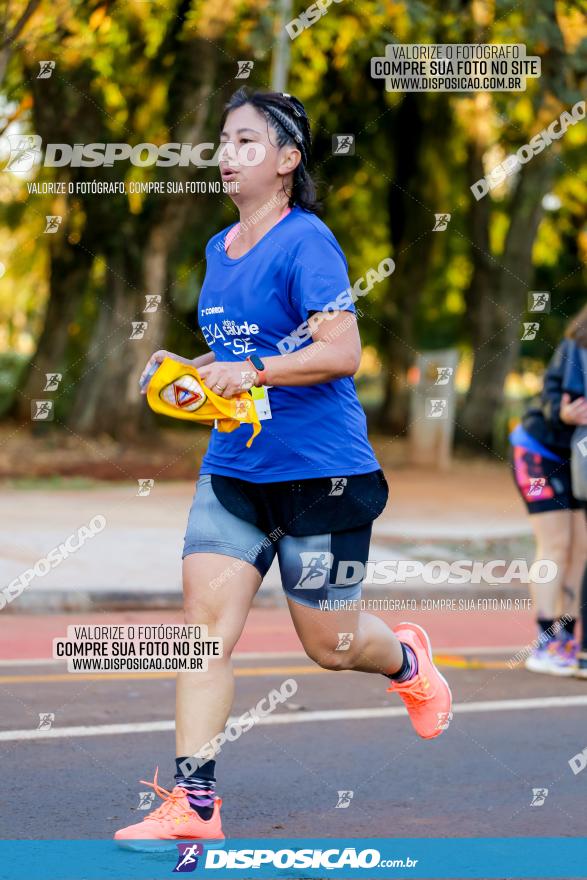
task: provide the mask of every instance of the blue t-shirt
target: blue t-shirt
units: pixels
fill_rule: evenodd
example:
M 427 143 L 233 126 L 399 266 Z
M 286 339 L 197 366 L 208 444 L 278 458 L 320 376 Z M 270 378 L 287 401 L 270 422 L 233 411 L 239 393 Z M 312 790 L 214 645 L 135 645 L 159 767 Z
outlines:
M 228 228 L 211 238 L 206 247 L 207 269 L 198 304 L 198 321 L 205 340 L 218 361 L 245 361 L 252 353 L 264 357 L 280 355 L 277 344 L 306 321 L 311 311 L 320 311 L 350 286 L 346 260 L 333 234 L 316 216 L 295 206 L 290 213 L 278 223 L 241 258 L 231 259 L 224 251 L 224 241 Z M 229 434 L 213 429 L 207 452 L 202 463 L 201 474 L 216 473 L 261 483 L 369 473 L 378 469 L 379 465 L 367 437 L 366 418 L 357 396 L 353 377 L 345 377 L 311 386 L 269 387 L 268 395 L 272 418 L 261 420 L 262 430 L 248 449 L 245 445 L 251 434 L 251 425 L 244 425 Z M 295 347 L 296 351 L 312 343 L 311 338 Z M 356 312 L 349 297 L 345 310 Z

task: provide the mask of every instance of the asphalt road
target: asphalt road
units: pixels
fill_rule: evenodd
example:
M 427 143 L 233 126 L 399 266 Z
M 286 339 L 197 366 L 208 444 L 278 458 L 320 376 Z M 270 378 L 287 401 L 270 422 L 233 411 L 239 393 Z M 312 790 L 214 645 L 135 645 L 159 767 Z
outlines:
M 414 733 L 407 717 L 399 712 L 383 717 L 368 711 L 400 706 L 398 698 L 387 693 L 384 678 L 370 674 L 323 672 L 301 656 L 239 658 L 235 715 L 239 715 L 287 678 L 295 678 L 299 689 L 287 704 L 279 706 L 267 725 L 257 726 L 225 746 L 218 760 L 218 791 L 224 799 L 223 818 L 227 837 L 333 836 L 360 837 L 582 836 L 585 832 L 583 807 L 587 774 L 574 774 L 567 762 L 587 745 L 584 721 L 587 693 L 585 682 L 550 678 L 507 667 L 507 655 L 475 653 L 475 657 L 458 655 L 440 658 L 455 699 L 455 716 L 449 728 L 438 740 L 423 742 Z M 172 784 L 174 742 L 172 729 L 106 733 L 105 725 L 150 725 L 173 720 L 175 683 L 170 675 L 80 679 L 63 673 L 62 665 L 4 665 L 0 674 L 0 756 L 5 788 L 15 793 L 2 821 L 2 838 L 106 838 L 118 827 L 143 818 L 138 806 L 141 779 L 151 779 L 158 764 L 163 786 Z M 54 713 L 54 739 L 30 739 L 43 712 Z M 544 804 L 532 806 L 533 788 L 549 789 Z M 551 706 L 547 699 L 561 697 L 578 699 L 579 705 Z M 348 808 L 337 807 L 338 791 L 353 791 Z M 71 726 L 84 728 L 92 735 L 67 734 Z
M 584 719 L 587 702 L 587 683 L 531 674 L 509 661 L 535 637 L 531 612 L 425 611 L 408 615 L 429 630 L 437 659 L 454 692 L 455 714 L 448 730 L 437 740 L 425 742 L 416 736 L 398 698 L 388 692 L 383 676 L 323 671 L 305 658 L 285 608 L 253 608 L 236 652 L 237 695 L 233 713 L 237 717 L 288 678 L 295 678 L 299 690 L 267 719 L 224 747 L 217 761 L 218 792 L 223 798 L 223 824 L 228 840 L 239 838 L 418 838 L 583 837 L 586 773 L 573 774 L 568 761 L 587 747 Z M 65 635 L 67 624 L 179 623 L 177 611 L 56 615 L 0 614 L 0 764 L 3 780 L 1 839 L 23 841 L 25 849 L 0 866 L 0 878 L 23 880 L 22 860 L 30 857 L 31 840 L 109 841 L 116 829 L 145 817 L 138 798 L 159 765 L 161 785 L 171 787 L 174 769 L 174 677 L 172 673 L 95 674 L 71 675 L 62 662 L 50 661 L 52 638 Z M 171 876 L 169 857 L 136 862 L 137 853 L 132 861 L 106 861 L 105 876 Z M 48 737 L 38 730 L 41 713 L 55 715 Z M 68 863 L 69 880 L 82 880 L 84 873 L 83 864 Z M 47 877 L 62 879 L 59 861 L 48 867 Z M 339 792 L 353 792 L 346 807 L 339 806 Z M 397 614 L 381 614 L 391 625 L 399 619 Z M 559 877 L 567 879 L 563 850 Z

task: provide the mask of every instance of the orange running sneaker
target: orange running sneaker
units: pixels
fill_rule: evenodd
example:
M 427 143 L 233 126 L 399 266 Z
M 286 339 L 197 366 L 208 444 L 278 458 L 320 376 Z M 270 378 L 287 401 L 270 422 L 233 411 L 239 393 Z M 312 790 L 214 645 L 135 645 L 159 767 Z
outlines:
M 431 645 L 427 634 L 424 629 L 413 623 L 403 622 L 391 629 L 400 641 L 406 644 L 413 650 L 418 662 L 418 673 L 411 679 L 404 682 L 393 682 L 387 690 L 398 693 L 405 705 L 414 728 L 421 737 L 426 739 L 435 738 L 448 728 L 452 715 L 452 695 L 448 684 L 433 662 Z
M 210 819 L 204 820 L 191 808 L 184 789 L 176 785 L 171 792 L 158 785 L 158 767 L 152 783 L 141 780 L 141 783 L 153 787 L 163 802 L 158 808 L 148 814 L 143 821 L 118 830 L 113 837 L 124 848 L 147 851 L 160 851 L 174 848 L 177 841 L 216 841 L 220 843 L 224 841 L 220 816 L 221 798 L 215 798 L 214 811 Z

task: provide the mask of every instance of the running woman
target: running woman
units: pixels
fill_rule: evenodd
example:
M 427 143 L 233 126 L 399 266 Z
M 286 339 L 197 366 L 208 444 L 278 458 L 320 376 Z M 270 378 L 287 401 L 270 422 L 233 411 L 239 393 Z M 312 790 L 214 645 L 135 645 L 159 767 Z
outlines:
M 214 760 L 201 760 L 207 743 L 224 730 L 233 703 L 234 683 L 231 654 L 243 630 L 251 604 L 276 554 L 293 624 L 308 656 L 326 670 L 356 670 L 386 676 L 388 688 L 403 700 L 415 731 L 426 740 L 439 736 L 451 718 L 451 689 L 434 665 L 428 634 L 418 625 L 403 622 L 390 629 L 380 618 L 360 611 L 361 571 L 368 558 L 372 522 L 387 503 L 387 484 L 367 438 L 366 421 L 352 378 L 360 363 L 361 347 L 345 257 L 331 230 L 316 217 L 315 189 L 308 172 L 311 142 L 309 121 L 301 101 L 287 94 L 242 91 L 235 92 L 223 114 L 221 140 L 241 155 L 241 148 L 264 151 L 264 159 L 254 166 L 220 161 L 222 179 L 234 185 L 231 197 L 239 210 L 241 222 L 213 236 L 206 248 L 207 269 L 198 305 L 199 325 L 211 352 L 190 361 L 163 351 L 153 354 L 144 373 L 167 355 L 194 365 L 207 386 L 228 399 L 253 386 L 261 389 L 262 430 L 249 449 L 250 425 L 225 434 L 212 429 L 188 520 L 183 553 L 185 622 L 207 626 L 209 635 L 223 638 L 223 658 L 210 660 L 207 672 L 180 672 L 177 679 L 175 787 L 170 791 L 150 782 L 164 802 L 141 822 L 118 831 L 114 837 L 124 845 L 142 849 L 148 841 L 223 840 Z M 292 344 L 290 334 L 301 326 L 311 330 L 301 345 Z M 277 346 L 286 339 L 288 354 Z
M 576 425 L 587 425 L 587 402 L 584 395 L 585 384 L 577 344 L 587 343 L 587 306 L 569 325 L 564 338 L 556 350 L 545 373 L 540 405 L 529 409 L 520 424 L 511 434 L 514 480 L 528 511 L 536 540 L 536 558 L 555 561 L 558 574 L 547 583 L 532 583 L 530 587 L 535 609 L 538 632 L 537 645 L 524 663 L 529 671 L 569 677 L 576 671 L 578 646 L 575 636 L 581 580 L 587 557 L 587 533 L 583 503 L 574 497 L 571 484 L 570 451 L 571 439 Z

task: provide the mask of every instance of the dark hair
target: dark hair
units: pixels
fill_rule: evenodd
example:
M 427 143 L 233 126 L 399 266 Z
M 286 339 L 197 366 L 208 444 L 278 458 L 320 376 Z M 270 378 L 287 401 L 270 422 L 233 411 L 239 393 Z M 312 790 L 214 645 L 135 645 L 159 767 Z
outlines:
M 296 205 L 310 212 L 319 213 L 321 206 L 317 200 L 315 184 L 308 171 L 312 143 L 310 126 L 304 106 L 297 98 L 286 93 L 253 91 L 243 87 L 233 94 L 226 105 L 221 120 L 220 127 L 222 128 L 230 112 L 249 103 L 262 114 L 275 132 L 278 148 L 291 143 L 300 150 L 302 159 L 294 171 L 292 191 L 289 197 L 290 208 Z
M 587 348 L 587 305 L 585 305 L 574 317 L 569 323 L 565 332 L 565 336 L 574 340 L 579 346 Z

